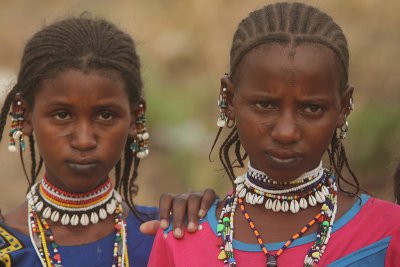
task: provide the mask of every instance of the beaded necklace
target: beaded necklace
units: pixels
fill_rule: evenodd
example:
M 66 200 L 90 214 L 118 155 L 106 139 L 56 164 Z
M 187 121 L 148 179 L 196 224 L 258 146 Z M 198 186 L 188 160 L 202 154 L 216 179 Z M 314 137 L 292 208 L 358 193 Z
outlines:
M 252 167 L 250 162 L 248 162 L 248 174 L 255 179 L 259 180 L 261 182 L 267 183 L 275 185 L 285 185 L 300 184 L 306 182 L 315 178 L 322 174 L 324 170 L 322 166 L 322 161 L 320 161 L 319 165 L 317 168 L 303 174 L 303 175 L 296 179 L 291 181 L 287 181 L 281 182 L 283 181 L 277 181 L 273 179 L 268 177 L 265 173 Z
M 305 209 L 309 206 L 314 206 L 318 203 L 324 203 L 326 197 L 329 193 L 328 189 L 325 184 L 326 182 L 326 176 L 322 168 L 322 163 L 320 163 L 318 167 L 315 169 L 302 175 L 300 178 L 296 179 L 296 186 L 286 189 L 279 190 L 271 188 L 267 185 L 261 183 L 257 176 L 261 175 L 265 175 L 260 171 L 253 169 L 250 170 L 245 174 L 236 178 L 234 182 L 236 185 L 236 190 L 240 198 L 245 197 L 246 202 L 253 205 L 261 204 L 265 201 L 265 209 L 271 209 L 275 212 L 283 211 L 284 212 L 290 211 L 293 213 L 297 213 L 300 209 Z M 286 182 L 284 183 L 288 184 L 291 182 Z M 285 195 L 290 193 L 293 195 Z
M 324 200 L 324 203 L 321 207 L 321 211 L 306 225 L 297 233 L 291 237 L 275 255 L 270 254 L 265 247 L 261 236 L 244 207 L 243 201 L 236 190 L 229 192 L 220 216 L 217 227 L 217 245 L 221 251 L 217 258 L 223 261 L 226 266 L 233 267 L 237 266 L 233 253 L 233 248 L 232 243 L 234 231 L 234 215 L 237 203 L 239 202 L 242 214 L 244 215 L 258 242 L 267 259 L 266 265 L 269 267 L 277 266 L 277 259 L 290 245 L 293 241 L 303 235 L 314 223 L 319 222 L 319 229 L 317 233 L 317 238 L 305 257 L 304 263 L 304 267 L 318 266 L 318 262 L 323 254 L 329 239 L 332 228 L 334 222 L 337 209 L 337 190 L 335 178 L 332 174 L 325 170 L 327 176 L 329 174 L 328 182 L 328 193 Z
M 75 226 L 80 223 L 83 227 L 90 223 L 95 224 L 102 220 L 106 219 L 108 215 L 112 215 L 116 208 L 116 203 L 122 201 L 121 197 L 114 189 L 113 191 L 111 180 L 109 179 L 102 185 L 92 191 L 80 194 L 74 194 L 60 190 L 49 183 L 45 175 L 41 182 L 31 187 L 30 191 L 28 192 L 27 197 L 30 205 L 35 206 L 35 209 L 40 212 L 45 219 L 49 219 L 53 222 L 61 221 L 62 225 L 70 225 Z
M 54 242 L 54 237 L 46 219 L 50 218 L 54 222 L 58 221 L 60 215 L 59 213 L 63 214 L 61 218 L 61 223 L 67 226 L 69 222 L 74 227 L 80 222 L 82 226 L 89 225 L 89 220 L 88 213 L 91 212 L 91 217 L 90 222 L 97 223 L 101 219 L 107 218 L 108 214 L 114 214 L 114 226 L 116 234 L 113 249 L 113 258 L 112 267 L 130 266 L 127 251 L 127 246 L 126 223 L 123 219 L 122 214 L 121 197 L 113 188 L 109 178 L 106 183 L 92 191 L 81 194 L 73 194 L 62 191 L 53 186 L 44 178 L 41 183 L 38 183 L 33 186 L 27 195 L 28 203 L 28 221 L 31 241 L 36 252 L 41 262 L 43 267 L 62 267 L 61 257 L 58 251 L 58 245 Z M 49 245 L 52 250 L 47 249 Z

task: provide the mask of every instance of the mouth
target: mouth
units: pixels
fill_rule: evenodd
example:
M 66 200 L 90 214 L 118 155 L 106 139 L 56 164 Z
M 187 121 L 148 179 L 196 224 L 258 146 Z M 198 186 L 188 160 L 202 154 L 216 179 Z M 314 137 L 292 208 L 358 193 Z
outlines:
M 99 162 L 97 161 L 66 161 L 65 163 L 66 165 L 71 171 L 79 173 L 84 173 L 89 172 L 95 169 L 99 164 Z
M 275 165 L 279 167 L 286 168 L 290 167 L 300 161 L 303 157 L 302 155 L 296 152 L 289 151 L 283 150 L 267 150 L 265 153 L 267 157 L 268 160 Z

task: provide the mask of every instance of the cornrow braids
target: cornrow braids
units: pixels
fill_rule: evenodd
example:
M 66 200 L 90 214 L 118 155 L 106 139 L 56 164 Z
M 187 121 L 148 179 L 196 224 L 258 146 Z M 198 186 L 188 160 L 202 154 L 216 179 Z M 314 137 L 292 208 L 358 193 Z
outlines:
M 127 34 L 119 29 L 113 24 L 105 20 L 91 18 L 86 13 L 79 17 L 74 17 L 59 21 L 46 27 L 34 34 L 25 46 L 17 79 L 17 83 L 7 95 L 0 114 L 0 140 L 2 138 L 8 115 L 17 94 L 21 96 L 32 109 L 34 105 L 34 95 L 40 88 L 42 81 L 56 76 L 60 72 L 70 69 L 78 70 L 83 72 L 98 71 L 103 75 L 110 75 L 115 79 L 115 72 L 124 83 L 130 105 L 136 104 L 141 98 L 143 85 L 140 70 L 140 62 L 133 39 Z M 121 175 L 121 159 L 115 168 L 116 180 L 116 189 L 123 192 L 124 199 L 135 215 L 142 221 L 132 201 L 132 196 L 137 194 L 137 187 L 134 183 L 137 176 L 137 170 L 139 163 L 136 154 L 132 155 L 127 142 L 124 153 L 124 169 Z M 30 185 L 35 182 L 43 164 L 43 160 L 40 156 L 38 163 L 35 153 L 35 142 L 32 134 L 29 138 L 31 158 L 31 170 L 27 172 L 22 155 L 21 160 L 25 175 Z M 134 176 L 130 176 L 133 161 Z
M 349 55 L 346 38 L 343 33 L 342 29 L 336 24 L 330 16 L 316 8 L 302 3 L 293 2 L 291 3 L 283 2 L 269 5 L 252 12 L 244 19 L 240 22 L 233 38 L 230 54 L 230 79 L 233 83 L 235 90 L 238 83 L 237 70 L 242 59 L 247 53 L 258 46 L 272 43 L 276 43 L 295 47 L 303 43 L 323 45 L 331 49 L 337 57 L 340 63 L 338 71 L 340 74 L 340 82 L 338 90 L 341 92 L 345 89 L 348 82 L 348 77 Z M 342 192 L 352 196 L 357 195 L 360 189 L 358 179 L 350 168 L 344 147 L 337 137 L 337 133 L 335 131 L 330 146 L 327 150 L 331 165 L 331 169 L 337 177 L 339 188 Z M 231 181 L 235 180 L 234 167 L 243 167 L 242 160 L 246 158 L 246 154 L 242 155 L 240 152 L 240 140 L 237 134 L 236 125 L 220 146 L 219 157 L 222 164 Z M 342 174 L 343 167 L 347 169 L 353 180 L 352 182 L 345 179 Z M 235 147 L 235 160 L 231 161 L 229 154 L 231 147 Z M 354 189 L 351 191 L 345 190 L 342 185 L 343 183 L 349 185 Z M 220 135 L 220 129 L 210 152 L 211 153 Z M 240 166 L 233 166 L 234 162 L 238 162 Z
M 314 7 L 306 5 L 302 3 L 276 3 L 264 7 L 258 10 L 251 12 L 248 17 L 244 19 L 240 22 L 234 35 L 230 55 L 230 75 L 234 82 L 237 81 L 236 72 L 239 63 L 248 52 L 257 46 L 270 43 L 278 43 L 295 47 L 300 44 L 305 43 L 321 44 L 331 49 L 337 56 L 342 67 L 340 89 L 344 89 L 348 79 L 348 75 L 349 55 L 347 45 L 347 41 L 341 29 L 333 20 L 330 16 Z

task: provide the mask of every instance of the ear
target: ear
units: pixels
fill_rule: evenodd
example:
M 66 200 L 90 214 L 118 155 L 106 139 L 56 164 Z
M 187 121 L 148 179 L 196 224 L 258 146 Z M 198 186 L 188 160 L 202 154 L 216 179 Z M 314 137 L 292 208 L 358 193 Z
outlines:
M 20 103 L 22 107 L 24 120 L 23 121 L 23 134 L 26 136 L 31 136 L 33 132 L 32 115 L 32 109 L 28 103 L 28 102 L 24 100 L 20 94 L 17 94 L 12 104 L 11 112 L 14 114 L 16 112 L 18 104 Z
M 131 115 L 130 124 L 129 128 L 128 135 L 130 138 L 134 138 L 137 134 L 137 122 L 139 110 L 142 108 L 143 108 L 144 113 L 146 110 L 146 101 L 141 97 L 139 101 L 132 106 L 131 111 Z
M 225 74 L 221 79 L 221 83 L 220 94 L 221 96 L 223 88 L 226 88 L 227 104 L 227 116 L 229 120 L 233 120 L 235 119 L 234 112 L 233 98 L 235 93 L 234 88 L 234 86 L 231 80 L 228 75 L 229 74 Z
M 354 87 L 353 85 L 347 85 L 346 88 L 341 95 L 341 100 L 340 102 L 341 108 L 337 123 L 337 128 L 342 128 L 340 127 L 344 126 L 346 120 L 350 113 L 352 109 L 352 108 L 351 104 L 353 100 L 352 95 L 353 95 Z

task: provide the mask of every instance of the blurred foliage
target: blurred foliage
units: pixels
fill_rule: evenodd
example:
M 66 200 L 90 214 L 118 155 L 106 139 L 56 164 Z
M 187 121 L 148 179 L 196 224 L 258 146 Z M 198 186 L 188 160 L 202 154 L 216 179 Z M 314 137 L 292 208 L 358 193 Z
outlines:
M 208 154 L 216 133 L 217 106 L 216 105 L 221 76 L 229 70 L 229 53 L 232 37 L 237 25 L 250 11 L 272 2 L 257 0 L 248 1 L 236 0 L 150 0 L 125 0 L 109 1 L 105 0 L 69 1 L 37 0 L 0 0 L 0 91 L 5 91 L 11 87 L 18 69 L 19 62 L 25 42 L 34 32 L 56 20 L 89 11 L 94 15 L 110 20 L 132 35 L 136 42 L 141 59 L 147 105 L 147 115 L 151 138 L 151 155 L 141 162 L 138 181 L 140 188 L 137 203 L 156 205 L 161 192 L 181 192 L 185 190 L 212 187 L 222 196 L 230 186 L 218 162 L 218 147 L 212 155 L 213 163 L 208 161 Z M 400 17 L 398 13 L 400 1 L 352 0 L 318 1 L 304 1 L 316 6 L 327 12 L 343 28 L 348 40 L 350 52 L 350 82 L 356 86 L 354 94 L 356 109 L 349 118 L 350 126 L 349 138 L 345 142 L 350 161 L 361 181 L 362 186 L 374 195 L 392 201 L 392 169 L 400 159 L 399 151 L 400 137 L 400 76 L 400 53 L 398 47 L 400 40 Z M 4 139 L 0 147 L 1 176 L 0 186 L 3 190 L 0 196 L 0 208 L 7 210 L 21 202 L 27 185 L 19 164 L 18 155 L 9 155 L 6 148 L 8 140 Z

